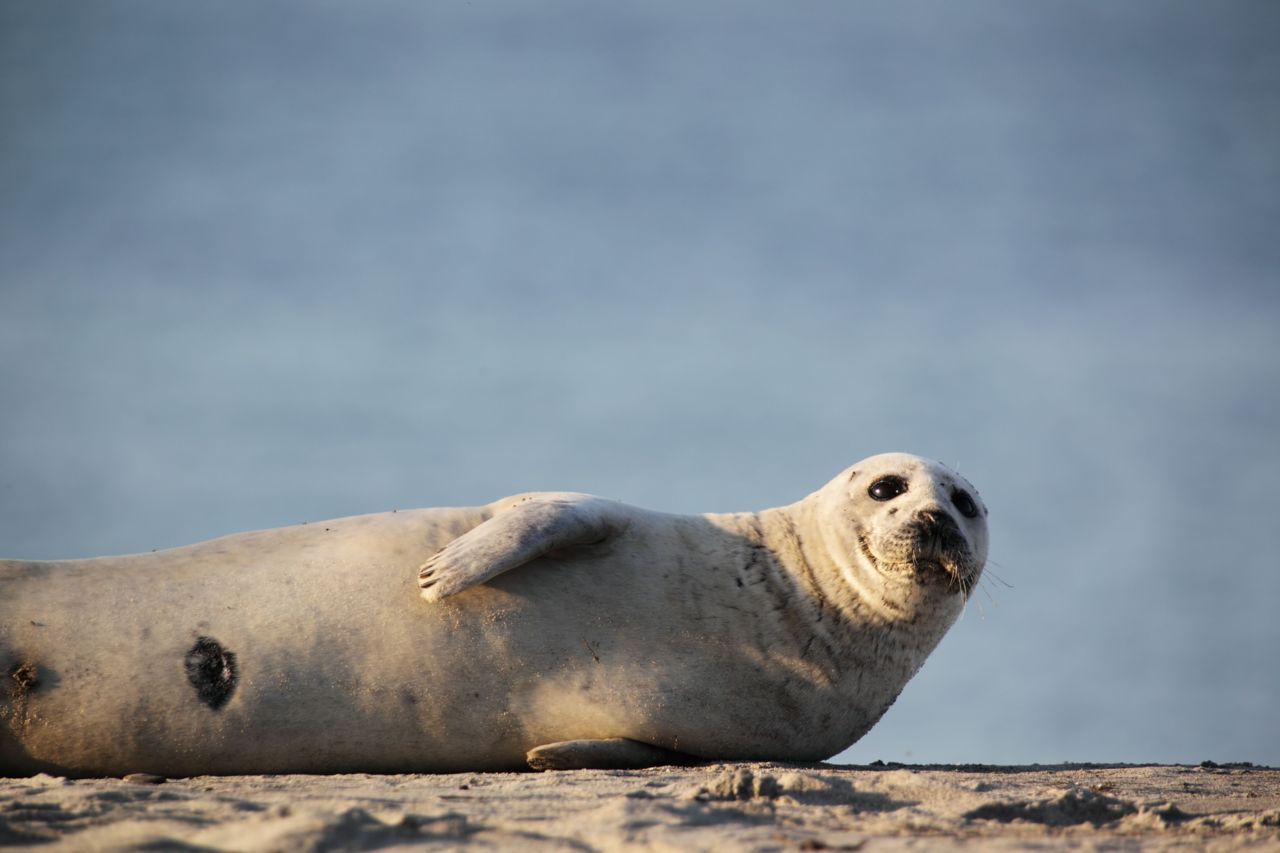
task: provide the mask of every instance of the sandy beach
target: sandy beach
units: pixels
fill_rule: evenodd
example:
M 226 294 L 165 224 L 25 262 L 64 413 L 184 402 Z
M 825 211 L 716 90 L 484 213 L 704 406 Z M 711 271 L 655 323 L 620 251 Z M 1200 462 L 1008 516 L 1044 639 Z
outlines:
M 0 845 L 59 851 L 150 849 L 266 851 L 445 849 L 613 850 L 617 849 L 862 850 L 1059 847 L 1093 849 L 1280 849 L 1280 769 L 1206 763 L 1198 766 L 1069 765 L 1049 766 L 855 766 L 742 763 L 642 770 L 507 774 L 267 776 L 69 780 L 50 776 L 0 779 Z

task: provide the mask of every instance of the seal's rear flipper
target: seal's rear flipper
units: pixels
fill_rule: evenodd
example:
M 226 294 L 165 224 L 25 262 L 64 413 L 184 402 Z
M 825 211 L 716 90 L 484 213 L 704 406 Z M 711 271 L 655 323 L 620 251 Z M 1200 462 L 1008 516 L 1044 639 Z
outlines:
M 482 583 L 502 573 L 561 549 L 602 542 L 626 526 L 625 513 L 618 513 L 615 502 L 587 495 L 568 493 L 544 493 L 516 497 L 498 506 L 495 515 L 451 542 L 420 567 L 419 582 L 422 597 L 429 601 L 436 601 Z
M 538 746 L 528 752 L 526 758 L 530 767 L 536 770 L 604 769 L 635 769 L 668 765 L 688 765 L 698 763 L 699 759 L 687 754 L 624 738 L 610 738 L 593 740 L 571 740 Z

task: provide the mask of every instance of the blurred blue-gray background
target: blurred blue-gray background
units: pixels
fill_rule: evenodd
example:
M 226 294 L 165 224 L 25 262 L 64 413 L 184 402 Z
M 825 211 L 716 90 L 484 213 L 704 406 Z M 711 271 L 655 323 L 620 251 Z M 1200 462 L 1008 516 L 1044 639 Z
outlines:
M 994 577 L 881 724 L 840 759 L 958 762 L 1250 760 L 1280 765 L 1280 518 L 1280 6 L 1272 2 L 685 3 L 497 2 L 0 2 L 0 554 L 56 559 L 148 550 L 250 529 L 402 507 L 478 503 L 524 489 L 579 489 L 674 512 L 751 509 L 794 501 L 860 457 L 897 448 L 941 459 L 970 477 L 991 507 Z

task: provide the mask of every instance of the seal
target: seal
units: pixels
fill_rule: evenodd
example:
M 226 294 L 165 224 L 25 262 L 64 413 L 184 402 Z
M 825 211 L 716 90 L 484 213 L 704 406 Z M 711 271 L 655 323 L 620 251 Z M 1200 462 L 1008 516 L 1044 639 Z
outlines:
M 986 508 L 970 483 L 939 463 L 906 454 L 885 454 L 858 463 L 800 502 L 759 512 L 684 516 L 650 511 L 589 495 L 531 492 L 479 507 L 399 511 L 241 534 L 181 548 L 131 556 L 52 562 L 0 561 L 0 773 L 83 775 L 474 771 L 574 767 L 635 767 L 695 760 L 822 760 L 852 744 L 880 718 L 962 610 L 986 560 Z

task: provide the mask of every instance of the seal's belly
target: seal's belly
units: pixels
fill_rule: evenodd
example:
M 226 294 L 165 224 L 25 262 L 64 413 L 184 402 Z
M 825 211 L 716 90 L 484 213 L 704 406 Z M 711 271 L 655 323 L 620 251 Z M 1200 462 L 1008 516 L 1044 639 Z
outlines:
M 751 604 L 735 594 L 734 575 L 701 564 L 697 572 L 659 561 L 678 551 L 665 542 L 629 541 L 630 554 L 538 561 L 434 606 L 482 604 L 484 613 L 502 613 L 501 599 L 510 610 L 495 622 L 487 643 L 505 668 L 513 702 L 520 708 L 525 748 L 561 740 L 625 737 L 695 755 L 728 758 L 786 757 L 804 746 L 795 732 L 821 725 L 826 705 L 814 697 L 830 689 L 821 674 L 798 663 L 803 647 L 776 623 L 778 613 L 750 613 Z

